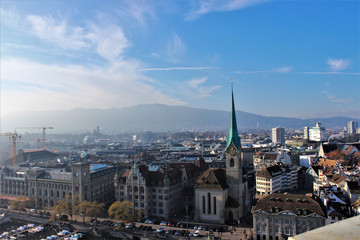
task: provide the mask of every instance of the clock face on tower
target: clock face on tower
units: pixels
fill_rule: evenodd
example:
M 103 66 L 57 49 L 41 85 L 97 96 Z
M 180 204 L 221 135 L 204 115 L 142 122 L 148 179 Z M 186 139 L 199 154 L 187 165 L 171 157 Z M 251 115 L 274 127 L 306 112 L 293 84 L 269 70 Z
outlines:
M 229 150 L 231 151 L 229 151 L 230 155 L 235 155 L 236 154 L 236 150 L 234 146 L 232 145 Z

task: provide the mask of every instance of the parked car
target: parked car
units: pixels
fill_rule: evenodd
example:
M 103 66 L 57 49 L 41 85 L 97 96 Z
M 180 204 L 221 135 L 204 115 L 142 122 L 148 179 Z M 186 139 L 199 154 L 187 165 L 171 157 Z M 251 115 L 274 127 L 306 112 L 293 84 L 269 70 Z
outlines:
M 157 232 L 160 233 L 164 232 L 164 228 L 162 227 L 161 227 L 157 229 Z

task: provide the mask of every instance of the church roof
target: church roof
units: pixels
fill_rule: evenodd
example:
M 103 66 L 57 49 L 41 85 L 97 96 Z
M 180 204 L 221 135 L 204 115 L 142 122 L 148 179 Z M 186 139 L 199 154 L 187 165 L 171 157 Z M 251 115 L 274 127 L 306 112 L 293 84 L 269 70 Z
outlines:
M 231 84 L 231 98 L 232 96 L 231 103 L 231 110 L 230 125 L 229 134 L 227 139 L 226 150 L 227 151 L 232 142 L 233 144 L 237 150 L 238 151 L 240 151 L 241 145 L 240 138 L 238 134 L 237 124 L 236 119 L 235 107 L 233 93 L 233 89 Z
M 227 188 L 228 188 L 228 186 L 226 182 L 226 171 L 223 169 L 217 168 L 219 169 L 209 169 L 199 177 L 197 181 L 198 185 L 198 188 L 203 188 L 212 189 L 223 190 Z

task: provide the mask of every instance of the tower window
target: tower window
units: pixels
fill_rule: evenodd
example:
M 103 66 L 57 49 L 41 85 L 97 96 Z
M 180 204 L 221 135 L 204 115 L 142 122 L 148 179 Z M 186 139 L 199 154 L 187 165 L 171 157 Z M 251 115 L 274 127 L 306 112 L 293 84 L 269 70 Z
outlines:
M 230 167 L 234 167 L 235 163 L 234 164 L 234 159 L 232 157 L 230 160 Z

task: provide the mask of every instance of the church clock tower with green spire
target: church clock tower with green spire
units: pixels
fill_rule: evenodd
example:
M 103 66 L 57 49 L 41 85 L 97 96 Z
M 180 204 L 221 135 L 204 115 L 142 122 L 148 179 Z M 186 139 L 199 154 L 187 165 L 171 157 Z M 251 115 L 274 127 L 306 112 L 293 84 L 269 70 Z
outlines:
M 226 180 L 228 187 L 229 185 L 228 195 L 239 204 L 240 209 L 243 208 L 244 200 L 244 191 L 245 191 L 244 187 L 243 178 L 242 159 L 241 142 L 238 133 L 236 117 L 234 100 L 233 91 L 233 87 L 231 83 L 231 105 L 230 128 L 225 151 L 226 157 Z

